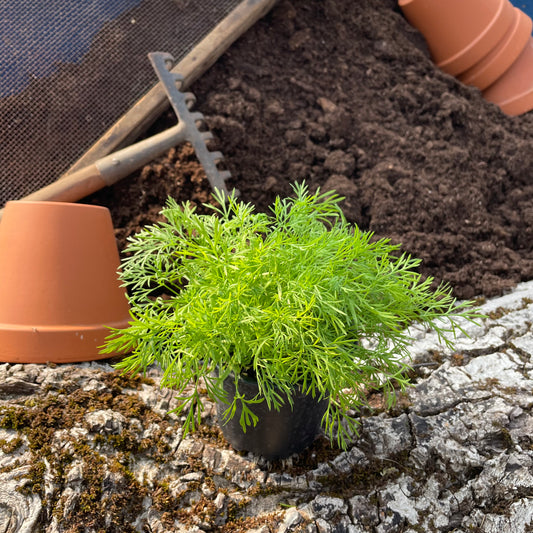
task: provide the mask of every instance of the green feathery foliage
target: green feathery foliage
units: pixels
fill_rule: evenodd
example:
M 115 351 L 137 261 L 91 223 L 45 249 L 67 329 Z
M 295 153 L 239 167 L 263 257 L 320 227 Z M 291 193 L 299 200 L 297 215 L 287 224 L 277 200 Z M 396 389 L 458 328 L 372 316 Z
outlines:
M 477 316 L 468 302 L 458 304 L 446 285 L 431 291 L 432 279 L 422 279 L 416 270 L 420 260 L 394 253 L 400 248 L 386 240 L 371 241 L 372 235 L 346 222 L 338 203 L 343 199 L 333 192 L 311 194 L 305 184 L 296 184 L 294 198 L 276 199 L 270 215 L 255 213 L 253 207 L 231 196 L 215 195 L 221 206 L 211 215 L 199 215 L 188 202 L 180 206 L 171 198 L 162 212 L 168 220 L 146 228 L 130 239 L 121 277 L 129 292 L 133 318 L 128 328 L 114 331 L 107 340 L 104 352 L 131 352 L 116 366 L 136 373 L 157 362 L 164 371 L 162 385 L 178 390 L 181 402 L 178 412 L 187 413 L 183 431 L 193 431 L 201 416 L 200 390 L 204 383 L 210 396 L 228 402 L 227 417 L 232 418 L 239 401 L 242 407 L 241 426 L 257 423 L 252 407 L 262 400 L 275 410 L 283 400 L 279 393 L 289 394 L 295 386 L 319 399 L 330 399 L 322 424 L 330 439 L 336 433 L 339 444 L 346 447 L 348 434 L 356 429 L 356 419 L 348 414 L 365 403 L 365 391 L 378 387 L 386 392 L 392 404 L 395 388 L 406 388 L 410 337 L 405 328 L 415 320 L 436 331 L 441 341 L 449 346 L 460 325 L 459 316 L 473 321 Z M 256 376 L 260 392 L 257 398 L 244 398 L 238 391 L 238 376 L 244 374 Z M 221 383 L 229 376 L 235 376 L 236 398 L 226 398 Z

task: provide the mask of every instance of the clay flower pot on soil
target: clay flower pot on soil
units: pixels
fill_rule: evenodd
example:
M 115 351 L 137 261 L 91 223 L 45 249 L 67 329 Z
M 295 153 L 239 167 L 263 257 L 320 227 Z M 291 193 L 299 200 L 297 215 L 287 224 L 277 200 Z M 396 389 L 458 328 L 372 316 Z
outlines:
M 109 332 L 108 326 L 119 328 L 126 327 L 130 318 L 128 304 L 124 289 L 120 287 L 117 271 L 120 261 L 109 211 L 103 207 L 67 203 L 14 201 L 7 203 L 0 226 L 0 361 L 14 363 L 59 363 L 85 361 L 104 357 L 99 350 Z
M 357 428 L 357 408 L 365 404 L 367 391 L 379 388 L 391 402 L 399 389 L 407 386 L 409 336 L 404 329 L 415 320 L 435 329 L 446 344 L 460 327 L 458 318 L 475 319 L 468 302 L 458 304 L 444 285 L 430 291 L 432 279 L 422 280 L 416 269 L 420 261 L 398 253 L 398 247 L 383 239 L 372 243 L 372 237 L 346 221 L 339 206 L 340 198 L 333 192 L 311 194 L 305 185 L 294 185 L 295 198 L 277 199 L 269 214 L 255 213 L 251 205 L 216 194 L 220 206 L 210 215 L 199 215 L 189 203 L 180 206 L 171 198 L 162 212 L 167 220 L 146 228 L 130 240 L 120 276 L 128 288 L 133 320 L 127 329 L 112 332 L 106 350 L 132 352 L 117 365 L 126 372 L 138 372 L 157 362 L 164 370 L 162 385 L 175 389 L 181 402 L 176 412 L 184 416 L 184 433 L 194 429 L 201 419 L 203 393 L 219 402 L 220 423 L 228 439 L 235 447 L 273 458 L 299 451 L 313 440 L 318 424 L 302 429 L 310 418 L 319 419 L 326 434 L 345 447 Z M 260 447 L 264 436 L 275 431 L 289 438 Z M 318 409 L 317 415 L 297 405 L 303 395 Z M 297 433 L 306 434 L 303 442 L 293 444 L 288 441 Z M 273 429 L 278 414 L 289 429 Z M 229 420 L 237 421 L 239 429 L 225 427 Z
M 427 43 L 433 59 L 439 68 L 452 75 L 456 76 L 470 68 L 481 60 L 501 41 L 512 26 L 517 15 L 515 7 L 507 0 L 435 0 L 399 0 L 399 5 L 408 21 L 421 32 Z
M 467 70 L 460 74 L 457 78 L 463 83 L 477 87 L 481 90 L 485 89 L 505 75 L 507 70 L 513 65 L 529 42 L 533 25 L 533 20 L 519 9 L 515 7 L 514 11 L 515 15 L 513 24 L 509 28 L 503 38 L 479 61 Z M 531 72 L 530 67 L 523 72 Z
M 533 106 L 533 99 L 527 96 L 533 85 L 533 68 L 527 52 L 533 25 L 531 18 L 507 0 L 448 0 L 444 2 L 437 0 L 399 0 L 399 5 L 408 21 L 422 33 L 428 45 L 432 58 L 440 69 L 456 77 L 463 83 L 474 86 L 482 90 L 485 98 L 499 105 L 505 113 L 513 115 L 529 111 Z M 494 91 L 492 85 L 497 87 Z
M 483 95 L 485 99 L 498 105 L 503 112 L 512 116 L 517 116 L 527 112 L 533 109 L 533 38 L 530 39 L 518 58 L 502 77 L 484 91 Z

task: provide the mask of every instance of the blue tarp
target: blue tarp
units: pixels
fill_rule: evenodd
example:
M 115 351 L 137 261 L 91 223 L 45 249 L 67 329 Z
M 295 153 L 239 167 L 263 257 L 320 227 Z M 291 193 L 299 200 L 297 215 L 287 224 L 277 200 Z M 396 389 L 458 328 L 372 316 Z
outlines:
M 533 0 L 512 0 L 512 4 L 519 8 L 531 17 L 533 18 Z
M 0 85 L 0 96 L 6 96 L 22 90 L 32 79 L 47 76 L 55 71 L 59 63 L 80 61 L 89 48 L 94 37 L 105 24 L 126 10 L 135 6 L 141 0 L 31 0 L 7 0 L 0 3 L 0 25 L 1 29 L 0 50 L 0 74 L 2 81 Z

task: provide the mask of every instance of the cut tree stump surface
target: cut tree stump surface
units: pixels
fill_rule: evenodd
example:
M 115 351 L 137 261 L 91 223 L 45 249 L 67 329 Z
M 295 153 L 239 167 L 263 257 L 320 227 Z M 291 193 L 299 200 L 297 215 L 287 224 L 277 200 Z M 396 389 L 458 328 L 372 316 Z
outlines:
M 383 410 L 380 395 L 370 398 L 373 409 L 361 414 L 360 434 L 345 452 L 332 447 L 320 436 L 308 451 L 282 462 L 268 463 L 255 456 L 233 452 L 223 439 L 214 419 L 214 405 L 208 402 L 202 426 L 198 432 L 183 439 L 178 417 L 166 413 L 176 405 L 172 392 L 158 388 L 160 374 L 154 368 L 145 380 L 120 377 L 107 362 L 51 366 L 0 364 L 0 426 L 0 532 L 13 533 L 40 531 L 47 533 L 82 531 L 149 531 L 162 533 L 214 531 L 311 532 L 440 532 L 527 533 L 533 526 L 533 417 L 530 410 L 533 405 L 533 282 L 521 284 L 510 294 L 487 301 L 480 310 L 489 317 L 478 326 L 464 325 L 472 338 L 459 337 L 454 353 L 437 345 L 435 334 L 413 326 L 413 386 L 392 411 Z

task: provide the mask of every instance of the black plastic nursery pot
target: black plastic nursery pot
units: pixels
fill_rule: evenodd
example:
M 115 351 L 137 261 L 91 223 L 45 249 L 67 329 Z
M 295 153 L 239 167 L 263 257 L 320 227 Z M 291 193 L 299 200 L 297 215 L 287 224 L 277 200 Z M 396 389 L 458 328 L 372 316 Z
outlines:
M 241 451 L 247 451 L 261 456 L 268 460 L 282 459 L 306 449 L 314 440 L 320 432 L 321 421 L 328 405 L 328 399 L 319 400 L 310 395 L 306 395 L 295 389 L 292 397 L 293 403 L 292 408 L 285 395 L 285 402 L 279 410 L 269 409 L 266 401 L 250 406 L 253 412 L 259 419 L 256 426 L 248 426 L 245 433 L 240 424 L 241 408 L 239 404 L 235 414 L 227 423 L 223 420 L 223 415 L 228 406 L 222 402 L 217 402 L 217 412 L 218 420 L 224 436 L 234 449 Z M 248 399 L 254 398 L 258 393 L 259 389 L 255 379 L 242 375 L 239 379 L 239 393 Z M 234 377 L 229 377 L 224 382 L 224 388 L 230 400 L 234 397 L 235 391 Z

